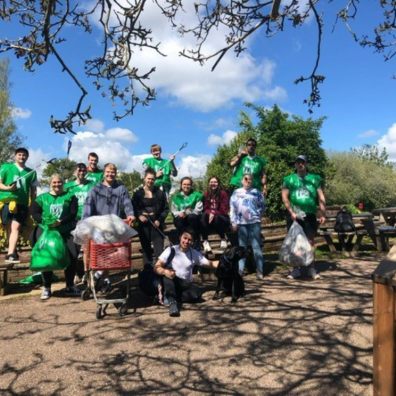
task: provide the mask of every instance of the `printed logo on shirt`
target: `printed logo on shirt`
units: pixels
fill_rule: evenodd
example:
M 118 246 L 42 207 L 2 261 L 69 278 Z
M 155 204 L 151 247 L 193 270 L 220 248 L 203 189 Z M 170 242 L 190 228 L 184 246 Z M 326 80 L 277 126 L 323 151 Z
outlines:
M 54 216 L 59 219 L 62 213 L 63 209 L 63 204 L 51 204 L 50 207 L 50 214 Z

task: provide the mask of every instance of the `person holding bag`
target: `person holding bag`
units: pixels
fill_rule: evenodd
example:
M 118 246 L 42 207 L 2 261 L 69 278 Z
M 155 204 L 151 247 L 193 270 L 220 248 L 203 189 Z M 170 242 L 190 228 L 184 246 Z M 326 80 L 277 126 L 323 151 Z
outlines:
M 326 205 L 325 196 L 322 187 L 322 179 L 319 175 L 307 172 L 307 157 L 304 155 L 299 155 L 295 161 L 295 172 L 283 178 L 282 193 L 282 200 L 287 212 L 287 216 L 286 220 L 288 230 L 292 226 L 293 222 L 297 222 L 301 226 L 314 252 L 314 240 L 317 233 L 318 223 L 323 224 L 326 220 Z M 321 279 L 315 267 L 314 260 L 309 266 L 294 267 L 287 277 L 290 279 L 296 279 L 302 276 L 303 270 L 307 270 L 308 276 L 315 280 Z M 320 211 L 319 219 L 317 219 L 317 207 L 319 206 Z
M 41 268 L 44 287 L 41 296 L 41 300 L 48 300 L 51 296 L 51 289 L 53 270 L 63 266 L 65 269 L 66 289 L 65 294 L 69 296 L 80 296 L 80 290 L 74 286 L 74 278 L 76 270 L 78 251 L 70 233 L 75 227 L 78 208 L 78 203 L 75 196 L 64 192 L 63 185 L 63 178 L 58 174 L 53 174 L 50 179 L 50 191 L 39 195 L 33 203 L 31 207 L 31 214 L 34 220 L 38 225 L 33 232 L 31 240 L 33 248 L 32 254 L 31 269 Z M 62 252 L 62 244 L 49 238 L 48 231 L 52 231 L 54 238 L 59 240 L 59 234 L 63 241 L 63 257 L 60 257 L 59 252 Z

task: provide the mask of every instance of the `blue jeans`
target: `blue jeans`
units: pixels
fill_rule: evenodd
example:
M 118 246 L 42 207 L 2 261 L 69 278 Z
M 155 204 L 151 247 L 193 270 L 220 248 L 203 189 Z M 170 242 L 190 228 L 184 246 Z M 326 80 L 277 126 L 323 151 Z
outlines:
M 264 258 L 262 253 L 261 240 L 261 223 L 255 223 L 251 224 L 238 225 L 238 238 L 239 246 L 245 247 L 250 245 L 252 247 L 256 266 L 257 273 L 263 273 L 264 262 Z M 246 259 L 244 258 L 239 261 L 239 271 L 242 276 L 244 270 Z

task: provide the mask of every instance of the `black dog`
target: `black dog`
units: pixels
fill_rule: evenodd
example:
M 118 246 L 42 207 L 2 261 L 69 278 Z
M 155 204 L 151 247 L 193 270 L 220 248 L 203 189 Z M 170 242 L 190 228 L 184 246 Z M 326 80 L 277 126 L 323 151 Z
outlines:
M 216 269 L 215 274 L 218 279 L 216 291 L 213 297 L 214 300 L 219 299 L 220 292 L 223 291 L 227 295 L 231 295 L 231 302 L 236 302 L 239 298 L 245 294 L 245 290 L 243 278 L 239 273 L 238 261 L 242 258 L 246 258 L 250 253 L 251 247 L 231 247 L 226 249 L 220 257 L 218 266 Z

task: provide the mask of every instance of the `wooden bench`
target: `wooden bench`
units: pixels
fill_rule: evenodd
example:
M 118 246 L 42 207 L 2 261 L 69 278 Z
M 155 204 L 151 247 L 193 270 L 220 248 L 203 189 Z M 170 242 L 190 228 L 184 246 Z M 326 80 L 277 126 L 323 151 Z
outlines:
M 390 226 L 382 225 L 377 228 L 379 234 L 380 246 L 381 251 L 385 252 L 389 251 L 389 238 L 392 237 L 396 237 L 396 228 L 392 226 Z
M 0 295 L 2 296 L 6 294 L 8 281 L 8 271 L 13 268 L 14 264 L 14 263 L 7 264 L 3 263 L 1 263 L 0 266 Z
M 335 228 L 329 228 L 325 229 L 320 229 L 318 234 L 324 238 L 327 245 L 331 254 L 338 252 L 333 239 L 333 238 L 337 236 L 339 242 L 340 248 L 340 252 L 343 254 L 348 254 L 352 257 L 355 257 L 358 253 L 364 236 L 368 234 L 367 230 L 363 229 L 359 229 L 354 232 L 347 232 L 339 233 L 333 230 Z

